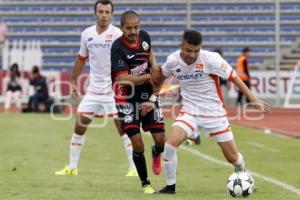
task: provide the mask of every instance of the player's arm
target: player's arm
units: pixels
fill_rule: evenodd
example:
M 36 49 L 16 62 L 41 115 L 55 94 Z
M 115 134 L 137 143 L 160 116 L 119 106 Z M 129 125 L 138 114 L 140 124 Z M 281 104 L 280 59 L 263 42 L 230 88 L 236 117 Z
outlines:
M 149 74 L 145 74 L 138 76 L 122 73 L 121 73 L 117 75 L 117 79 L 121 85 L 126 86 L 137 85 L 141 85 L 147 83 L 151 80 L 151 75 Z
M 245 84 L 240 78 L 239 76 L 235 76 L 232 80 L 232 81 L 237 88 L 246 96 L 255 108 L 262 111 L 266 113 L 270 113 L 271 111 L 271 107 L 267 103 L 256 98 L 256 97 Z
M 161 85 L 159 85 L 161 81 L 161 79 L 160 81 L 162 75 L 160 71 L 160 69 L 156 61 L 156 59 L 154 54 L 151 50 L 149 57 L 149 59 L 151 66 L 151 78 L 150 82 L 153 88 L 153 93 L 157 95 L 158 96 L 160 90 L 159 86 Z
M 72 93 L 72 97 L 74 98 L 78 98 L 79 96 L 77 87 L 76 83 L 78 78 L 81 73 L 83 68 L 84 68 L 86 62 L 86 58 L 84 58 L 79 55 L 78 55 L 75 61 L 75 62 L 72 72 L 71 77 Z
M 156 76 L 154 78 L 152 73 L 151 81 L 150 81 L 152 85 L 153 89 L 153 94 L 150 96 L 149 101 L 145 102 L 141 104 L 140 103 L 139 110 L 141 111 L 141 115 L 144 116 L 148 113 L 153 109 L 155 108 L 155 102 L 159 96 L 159 93 L 162 87 L 163 83 L 166 78 L 163 74 L 160 68 L 158 68 L 158 73 L 154 75 Z
M 80 75 L 88 57 L 88 49 L 86 44 L 86 40 L 87 36 L 85 30 L 81 35 L 80 47 L 79 52 L 76 58 L 74 66 L 72 71 L 71 78 L 72 93 L 72 97 L 76 99 L 77 98 L 79 97 L 78 91 L 76 83 L 79 76 Z

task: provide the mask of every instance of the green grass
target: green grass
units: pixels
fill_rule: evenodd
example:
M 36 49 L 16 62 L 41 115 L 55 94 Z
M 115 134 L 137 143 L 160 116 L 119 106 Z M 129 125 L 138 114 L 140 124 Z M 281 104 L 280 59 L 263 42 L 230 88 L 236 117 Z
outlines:
M 101 128 L 92 128 L 88 130 L 86 141 L 80 162 L 80 175 L 76 177 L 58 177 L 53 175 L 54 171 L 61 169 L 68 160 L 68 147 L 74 124 L 74 119 L 66 121 L 54 121 L 48 115 L 38 114 L 0 114 L 0 199 L 7 200 L 95 200 L 133 200 L 137 199 L 182 200 L 217 200 L 232 199 L 226 190 L 225 184 L 228 176 L 233 172 L 232 168 L 216 164 L 196 156 L 182 149 L 178 150 L 177 194 L 173 196 L 163 195 L 146 195 L 142 193 L 138 178 L 129 178 L 124 176 L 127 169 L 127 162 L 121 141 L 111 121 L 108 126 Z M 237 143 L 246 160 L 247 167 L 251 170 L 261 174 L 284 182 L 300 188 L 300 140 L 264 134 L 259 131 L 237 126 L 233 126 Z M 300 196 L 278 186 L 255 177 L 257 191 L 248 199 L 271 200 L 293 200 L 300 199 Z M 217 159 L 225 161 L 217 145 L 210 139 L 202 136 L 202 145 L 190 147 Z M 144 136 L 149 177 L 156 190 L 165 185 L 164 175 L 154 176 L 150 169 L 150 150 L 151 138 Z M 172 121 L 167 121 L 168 128 Z M 99 123 L 98 118 L 94 124 Z

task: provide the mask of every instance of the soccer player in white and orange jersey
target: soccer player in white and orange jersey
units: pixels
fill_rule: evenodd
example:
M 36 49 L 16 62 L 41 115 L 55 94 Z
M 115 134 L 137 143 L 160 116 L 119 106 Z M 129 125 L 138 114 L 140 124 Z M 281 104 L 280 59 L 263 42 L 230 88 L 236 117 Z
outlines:
M 202 38 L 201 33 L 194 30 L 186 30 L 183 35 L 180 49 L 168 56 L 167 61 L 161 66 L 161 80 L 170 76 L 174 77 L 178 80 L 183 100 L 182 103 L 183 104 L 181 112 L 172 126 L 166 140 L 163 157 L 164 161 L 164 168 L 167 185 L 158 192 L 160 193 L 175 194 L 176 177 L 177 157 L 176 150 L 188 137 L 192 135 L 197 128 L 203 128 L 206 134 L 215 139 L 227 160 L 233 165 L 236 171 L 245 171 L 245 166 L 243 156 L 238 152 L 228 120 L 226 116 L 226 112 L 224 108 L 222 94 L 219 83 L 219 77 L 232 81 L 234 85 L 238 87 L 250 100 L 254 108 L 258 109 L 266 113 L 270 113 L 270 106 L 264 102 L 257 99 L 237 75 L 230 65 L 217 53 L 206 51 L 201 49 Z M 155 79 L 159 78 L 158 74 Z
M 89 84 L 86 93 L 81 102 L 78 108 L 78 114 L 74 132 L 71 139 L 70 150 L 69 165 L 54 174 L 59 175 L 78 175 L 77 167 L 84 142 L 86 129 L 94 117 L 117 117 L 117 112 L 112 88 L 111 71 L 111 64 L 110 60 L 111 52 L 111 47 L 114 41 L 122 35 L 122 31 L 118 28 L 112 25 L 111 22 L 113 11 L 113 3 L 109 0 L 100 0 L 95 3 L 94 10 L 97 24 L 87 28 L 82 32 L 80 48 L 78 56 L 75 62 L 75 66 L 73 70 L 71 81 L 72 85 L 72 96 L 77 99 L 79 95 L 76 83 L 78 78 L 85 64 L 87 59 L 89 59 L 90 69 Z M 132 147 L 131 142 L 127 135 L 122 133 L 120 130 L 118 120 L 115 120 L 116 125 L 123 141 L 129 161 L 129 170 L 126 176 L 137 176 L 137 174 L 134 163 L 132 159 Z

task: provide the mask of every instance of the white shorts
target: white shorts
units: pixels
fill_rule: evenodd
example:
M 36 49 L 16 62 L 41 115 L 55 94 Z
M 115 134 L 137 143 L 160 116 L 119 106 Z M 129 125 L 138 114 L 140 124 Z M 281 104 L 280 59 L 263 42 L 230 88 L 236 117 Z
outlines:
M 186 133 L 188 137 L 195 137 L 195 134 L 200 134 L 199 128 L 200 130 L 202 127 L 205 133 L 207 136 L 212 137 L 217 141 L 215 142 L 224 142 L 229 141 L 233 139 L 233 136 L 230 125 L 228 121 L 227 117 L 212 118 L 196 116 L 191 115 L 186 113 L 181 113 L 176 119 L 172 126 L 178 126 L 183 129 Z
M 84 96 L 79 105 L 77 111 L 78 114 L 82 115 L 91 119 L 92 119 L 95 117 L 103 118 L 104 117 L 111 117 L 116 118 L 117 116 L 117 112 L 116 105 L 114 99 L 111 99 L 113 100 L 109 102 L 105 101 L 101 101 L 101 96 L 99 99 L 91 98 L 87 95 L 85 96 Z

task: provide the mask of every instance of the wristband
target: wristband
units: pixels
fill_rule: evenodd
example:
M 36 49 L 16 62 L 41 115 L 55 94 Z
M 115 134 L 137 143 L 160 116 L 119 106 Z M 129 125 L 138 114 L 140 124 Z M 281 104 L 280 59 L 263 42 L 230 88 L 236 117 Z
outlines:
M 156 95 L 152 94 L 149 99 L 149 101 L 154 102 L 156 101 L 158 97 Z

